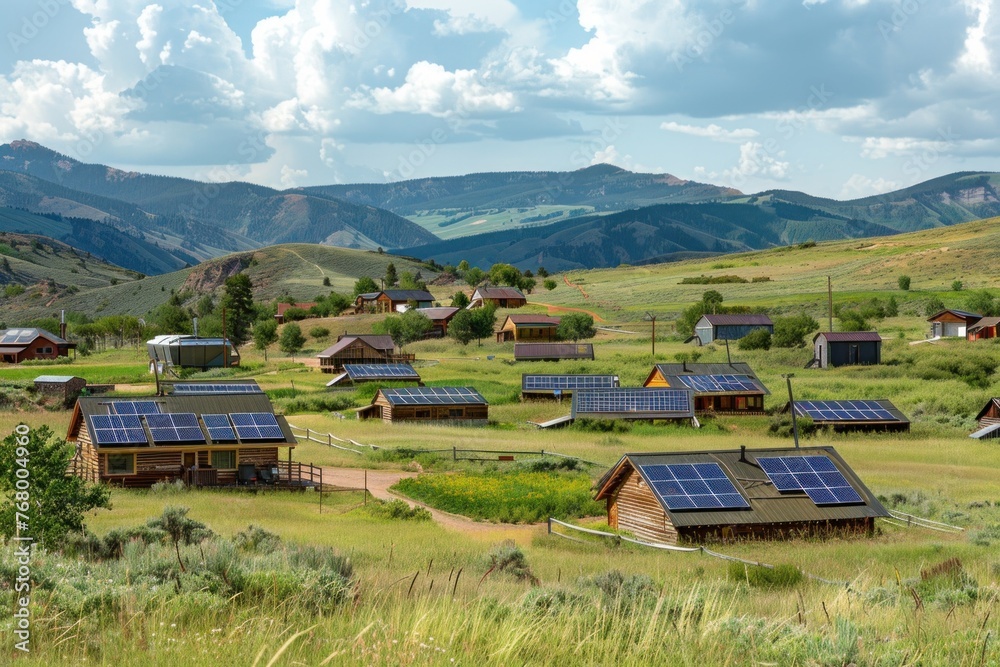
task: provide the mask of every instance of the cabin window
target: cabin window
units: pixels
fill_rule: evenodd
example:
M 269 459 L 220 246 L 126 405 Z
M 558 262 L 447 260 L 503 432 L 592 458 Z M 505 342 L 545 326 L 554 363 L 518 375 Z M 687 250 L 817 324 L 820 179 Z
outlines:
M 431 416 L 431 411 L 428 409 L 424 409 L 422 410 L 415 410 L 414 415 L 417 419 L 424 418 L 429 419 Z
M 737 396 L 739 397 L 735 397 L 735 401 L 736 409 L 741 410 L 745 410 L 747 407 L 747 397 Z
M 135 470 L 135 454 L 108 454 L 106 457 L 106 474 L 111 475 L 119 475 L 134 474 Z
M 220 469 L 237 469 L 237 459 L 235 450 L 225 450 L 223 451 L 211 451 L 211 466 Z
M 460 418 L 464 416 L 464 408 L 449 408 L 449 418 Z
M 37 348 L 36 349 L 36 353 L 41 354 L 51 354 L 54 348 L 50 347 L 39 347 Z

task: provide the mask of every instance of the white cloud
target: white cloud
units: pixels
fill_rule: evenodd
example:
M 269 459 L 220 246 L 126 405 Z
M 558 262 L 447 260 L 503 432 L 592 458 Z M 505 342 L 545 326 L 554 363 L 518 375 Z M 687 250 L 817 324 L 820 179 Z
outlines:
M 843 184 L 840 194 L 841 199 L 854 199 L 887 192 L 899 189 L 901 187 L 899 183 L 882 177 L 872 178 L 859 174 L 855 173 Z
M 727 130 L 716 124 L 710 124 L 706 126 L 700 126 L 683 124 L 671 121 L 661 123 L 660 128 L 672 132 L 719 141 L 740 141 L 758 136 L 759 132 L 750 128 L 740 128 L 732 130 Z
M 449 71 L 438 64 L 422 61 L 414 64 L 409 70 L 402 85 L 394 89 L 384 87 L 372 89 L 369 94 L 356 96 L 351 105 L 383 114 L 402 112 L 427 114 L 437 117 L 457 116 L 461 118 L 473 114 L 516 110 L 515 98 L 512 92 L 486 87 L 476 70 L 461 70 Z
M 281 169 L 281 174 L 280 183 L 285 189 L 297 187 L 300 181 L 308 176 L 308 170 L 302 169 L 295 169 L 287 165 L 283 165 Z

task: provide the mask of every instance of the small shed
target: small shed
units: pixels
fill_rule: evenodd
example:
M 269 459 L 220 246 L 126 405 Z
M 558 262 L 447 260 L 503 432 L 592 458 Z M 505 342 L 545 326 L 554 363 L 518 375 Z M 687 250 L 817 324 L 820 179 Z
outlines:
M 554 342 L 557 338 L 557 331 L 561 318 L 544 315 L 524 314 L 511 314 L 506 317 L 500 328 L 496 333 L 496 338 L 498 343 L 513 341 L 517 342 L 526 341 Z
M 656 364 L 644 383 L 645 387 L 662 387 L 691 389 L 694 393 L 695 413 L 710 412 L 732 414 L 762 414 L 764 409 L 764 397 L 770 393 L 753 372 L 749 365 L 743 362 L 702 364 L 685 362 L 677 364 Z
M 449 307 L 438 307 L 420 308 L 415 311 L 424 315 L 431 320 L 432 326 L 426 337 L 431 338 L 447 336 L 448 325 L 460 308 L 447 306 Z
M 946 337 L 966 337 L 968 328 L 983 318 L 981 314 L 955 309 L 945 309 L 930 317 L 926 320 L 931 323 L 931 337 L 935 338 Z
M 972 433 L 970 437 L 975 439 L 992 438 L 1000 437 L 1000 398 L 991 398 L 976 416 L 979 428 L 976 432 Z
M 68 341 L 63 338 L 43 329 L 35 328 L 14 329 L 0 330 L 0 363 L 20 363 L 27 360 L 46 359 L 55 359 L 69 356 L 69 350 L 74 349 L 78 346 Z
M 374 292 L 370 293 L 363 293 L 356 296 L 354 310 L 355 314 L 366 313 L 373 313 L 376 309 L 376 300 L 381 293 L 382 292 Z
M 998 325 L 1000 325 L 1000 317 L 984 317 L 977 321 L 971 326 L 967 328 L 966 334 L 967 340 L 972 341 L 995 338 L 998 336 Z
M 298 303 L 280 303 L 277 305 L 277 309 L 275 317 L 277 322 L 279 325 L 284 324 L 285 320 L 284 314 L 290 309 L 298 309 L 307 311 L 317 305 L 316 302 L 300 302 Z
M 403 422 L 444 423 L 442 424 L 482 426 L 488 422 L 488 402 L 472 387 L 412 387 L 410 388 L 383 388 L 378 391 L 371 404 L 358 410 L 358 418 L 363 419 L 382 419 L 385 423 Z
M 491 304 L 498 308 L 519 308 L 523 306 L 527 303 L 525 295 L 518 289 L 514 287 L 479 287 L 474 292 L 467 307 L 469 309 L 481 307 L 487 304 Z
M 147 351 L 149 356 L 151 369 L 154 364 L 158 364 L 183 368 L 198 368 L 205 371 L 210 368 L 233 367 L 240 365 L 240 355 L 238 350 L 229 339 L 217 338 L 203 338 L 191 335 L 168 334 L 157 336 L 147 342 Z
M 68 405 L 77 398 L 87 385 L 87 381 L 83 378 L 72 376 L 50 375 L 42 375 L 35 378 L 34 383 L 34 387 L 38 392 L 57 397 Z
M 795 400 L 795 411 L 797 416 L 810 418 L 818 426 L 831 427 L 835 432 L 868 431 L 904 432 L 910 429 L 909 419 L 887 399 L 857 399 L 855 400 Z M 788 402 L 782 411 L 788 413 Z
M 341 372 L 345 364 L 381 364 L 413 361 L 413 355 L 396 354 L 395 345 L 391 337 L 387 335 L 351 334 L 340 335 L 337 342 L 318 354 L 321 371 L 326 373 Z
M 700 345 L 706 345 L 716 340 L 737 340 L 758 329 L 765 329 L 773 334 L 773 323 L 767 315 L 763 314 L 704 314 L 695 325 L 695 337 Z
M 514 361 L 546 361 L 594 359 L 593 344 L 587 343 L 514 343 Z
M 810 365 L 825 368 L 849 365 L 869 365 L 881 363 L 881 348 L 882 340 L 878 332 L 820 332 L 813 338 L 814 352 L 814 358 Z
M 872 535 L 877 517 L 886 517 L 890 514 L 833 447 L 746 449 L 626 454 L 598 481 L 596 499 L 606 501 L 609 526 L 648 541 L 665 544 L 700 543 L 708 541 L 783 538 L 807 535 Z

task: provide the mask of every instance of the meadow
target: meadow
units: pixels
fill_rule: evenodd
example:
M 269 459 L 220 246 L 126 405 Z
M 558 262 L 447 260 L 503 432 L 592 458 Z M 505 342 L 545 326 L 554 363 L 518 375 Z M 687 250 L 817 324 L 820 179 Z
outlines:
M 624 331 L 600 330 L 595 362 L 514 363 L 510 345 L 424 341 L 408 346 L 427 385 L 474 385 L 490 402 L 490 424 L 482 429 L 355 420 L 351 410 L 372 400 L 374 386 L 326 390 L 328 376 L 301 362 L 336 339 L 310 339 L 294 361 L 271 349 L 267 362 L 255 349 L 242 349 L 244 368 L 206 376 L 256 377 L 291 424 L 382 448 L 355 454 L 303 440 L 292 457 L 328 467 L 428 470 L 416 487 L 399 491 L 435 504 L 462 493 L 487 507 L 458 502 L 447 510 L 487 519 L 468 530 L 372 512 L 357 492 L 325 494 L 321 511 L 317 494 L 245 493 L 230 491 L 112 491 L 113 509 L 92 511 L 86 525 L 98 538 L 145 523 L 172 506 L 186 507 L 217 536 L 180 549 L 189 571 L 181 572 L 171 545 L 137 543 L 116 559 L 38 552 L 33 653 L 21 660 L 33 664 L 117 663 L 122 665 L 235 664 L 565 664 L 1000 665 L 996 604 L 1000 596 L 1000 444 L 968 439 L 980 407 L 1000 392 L 1000 344 L 949 340 L 911 345 L 927 336 L 923 305 L 933 294 L 958 307 L 967 295 L 950 290 L 951 269 L 973 289 L 987 285 L 994 232 L 941 229 L 935 257 L 957 261 L 924 269 L 933 241 L 925 236 L 845 242 L 672 265 L 571 273 L 589 296 L 563 283 L 531 300 L 593 310 Z M 873 537 L 718 543 L 711 548 L 732 557 L 794 568 L 833 582 L 776 580 L 701 553 L 670 553 L 588 536 L 576 542 L 548 534 L 533 514 L 503 516 L 495 508 L 531 492 L 517 483 L 537 456 L 510 462 L 457 462 L 420 453 L 421 449 L 549 450 L 596 462 L 582 473 L 558 473 L 558 484 L 593 481 L 626 452 L 728 449 L 791 444 L 770 430 L 774 416 L 706 418 L 700 427 L 639 423 L 604 433 L 585 429 L 539 430 L 527 422 L 568 414 L 569 403 L 519 400 L 522 372 L 615 373 L 625 385 L 641 384 L 656 361 L 726 361 L 725 346 L 686 347 L 669 325 L 671 316 L 710 288 L 723 292 L 726 304 L 771 305 L 788 313 L 801 308 L 823 321 L 827 273 L 833 275 L 837 303 L 896 296 L 902 314 L 876 323 L 884 338 L 882 366 L 804 369 L 812 349 L 728 350 L 734 360 L 748 361 L 771 391 L 764 405 L 772 413 L 788 401 L 782 374 L 792 373 L 795 398 L 889 398 L 913 421 L 907 434 L 815 434 L 804 445 L 832 444 L 888 507 L 963 527 L 961 534 L 881 524 Z M 143 349 L 101 352 L 68 364 L 3 368 L 1 378 L 23 384 L 39 373 L 81 375 L 95 382 L 117 382 L 121 393 L 140 394 L 151 390 Z M 296 550 L 309 547 L 350 561 L 349 594 L 316 602 L 304 583 L 316 575 Z M 64 432 L 69 412 L 28 399 L 0 410 L 0 433 L 22 421 Z M 238 556 L 237 542 L 251 523 L 281 538 L 268 554 Z M 680 285 L 682 277 L 720 273 L 771 276 L 771 283 Z M 336 332 L 371 325 L 367 318 L 332 318 L 314 323 Z M 655 358 L 650 351 L 650 324 L 640 318 L 650 308 L 659 312 Z M 253 584 L 243 587 L 220 563 L 241 562 Z M 579 524 L 607 530 L 604 517 L 591 506 Z M 898 290 L 895 275 L 912 274 L 913 290 Z M 983 272 L 959 273 L 958 267 L 974 259 Z M 9 637 L 10 619 L 2 618 L 0 628 Z

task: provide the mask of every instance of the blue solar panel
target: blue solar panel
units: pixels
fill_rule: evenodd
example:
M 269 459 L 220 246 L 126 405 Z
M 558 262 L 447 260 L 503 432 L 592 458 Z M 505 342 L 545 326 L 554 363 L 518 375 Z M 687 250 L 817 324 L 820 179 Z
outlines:
M 178 383 L 173 386 L 173 393 L 180 395 L 240 394 L 263 393 L 263 390 L 255 383 L 188 383 L 182 384 Z
M 816 505 L 853 504 L 864 503 L 863 499 L 828 457 L 820 455 L 805 456 L 764 457 L 756 459 L 759 466 L 768 476 L 778 491 L 804 491 Z
M 760 388 L 752 378 L 746 375 L 681 375 L 676 378 L 686 386 L 698 392 L 716 393 L 723 392 L 759 392 Z
M 148 444 L 148 440 L 138 416 L 132 415 L 95 415 L 90 417 L 91 423 L 92 436 L 96 445 L 139 444 Z
M 669 510 L 738 509 L 748 509 L 749 504 L 717 463 L 699 463 L 695 464 L 660 464 L 641 466 L 641 471 L 650 482 L 652 490 L 664 501 Z
M 414 380 L 419 380 L 420 376 L 410 364 L 344 364 L 344 370 L 352 380 Z
M 114 401 L 109 404 L 114 414 L 123 415 L 156 414 L 160 412 L 158 404 L 153 401 Z
M 165 413 L 163 414 L 149 415 L 145 416 L 154 442 L 205 442 L 205 437 L 198 423 L 197 416 L 193 413 Z
M 553 391 L 558 390 L 566 392 L 581 389 L 619 388 L 619 377 L 614 375 L 546 375 L 522 374 L 522 389 L 528 391 Z
M 881 405 L 880 401 L 866 400 L 853 400 L 849 401 L 795 401 L 795 413 L 801 416 L 808 416 L 817 421 L 899 421 L 898 417 L 894 416 L 892 412 Z
M 661 415 L 666 418 L 690 416 L 692 412 L 691 394 L 689 390 L 633 388 L 619 388 L 599 390 L 582 390 L 574 393 L 574 412 L 588 414 L 619 414 L 638 413 L 644 415 Z
M 213 441 L 236 441 L 236 434 L 232 427 L 226 414 L 203 414 L 201 417 L 205 424 L 210 436 Z
M 459 405 L 470 404 L 486 404 L 485 399 L 474 389 L 470 387 L 415 387 L 411 388 L 398 388 L 382 390 L 383 395 L 391 404 L 424 405 L 434 405 L 453 404 Z
M 230 417 L 240 440 L 285 440 L 284 436 L 273 413 L 231 413 Z

